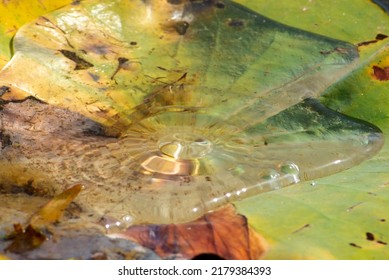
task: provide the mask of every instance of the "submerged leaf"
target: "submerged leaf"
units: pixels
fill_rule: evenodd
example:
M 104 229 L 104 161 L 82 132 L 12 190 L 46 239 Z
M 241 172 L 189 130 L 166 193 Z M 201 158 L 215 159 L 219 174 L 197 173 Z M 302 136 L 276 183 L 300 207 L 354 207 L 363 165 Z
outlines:
M 14 224 L 14 231 L 9 237 L 14 240 L 5 250 L 12 253 L 21 254 L 37 248 L 46 240 L 46 236 L 41 230 L 45 227 L 58 221 L 66 207 L 72 202 L 82 189 L 82 185 L 76 185 L 53 198 L 36 213 L 31 218 L 25 230 L 21 224 Z
M 4 250 L 13 253 L 21 254 L 30 251 L 39 247 L 46 240 L 46 236 L 42 233 L 30 225 L 27 226 L 25 231 L 19 223 L 15 227 L 15 232 L 13 238 L 13 242 Z
M 0 155 L 2 180 L 7 183 L 13 174 L 7 166 L 24 167 L 35 187 L 50 186 L 53 193 L 59 193 L 64 185 L 82 182 L 87 188 L 76 200 L 83 206 L 119 221 L 107 222 L 106 227 L 136 223 L 165 223 L 190 221 L 228 202 L 266 191 L 277 189 L 300 181 L 327 175 L 348 168 L 373 155 L 382 145 L 382 133 L 373 126 L 338 114 L 322 106 L 312 99 L 319 96 L 323 90 L 354 68 L 358 62 L 357 47 L 348 43 L 316 35 L 279 24 L 231 1 L 183 1 L 176 3 L 169 1 L 95 1 L 91 0 L 51 13 L 22 28 L 15 37 L 15 56 L 0 74 L 1 99 L 6 103 L 2 112 L 2 126 L 9 140 Z M 41 103 L 27 97 L 33 97 L 47 104 Z
M 30 218 L 30 224 L 37 228 L 44 226 L 57 222 L 63 214 L 64 211 L 75 198 L 79 194 L 83 187 L 82 185 L 76 185 L 66 190 L 52 199 L 35 214 Z
M 259 259 L 267 252 L 267 244 L 261 236 L 249 227 L 245 217 L 237 214 L 234 208 L 229 205 L 219 210 L 208 214 L 203 217 L 195 221 L 179 225 L 140 225 L 131 227 L 119 236 L 131 239 L 148 248 L 152 249 L 161 257 L 170 259 L 175 258 L 181 258 L 190 259 L 202 254 L 210 254 L 225 259 Z

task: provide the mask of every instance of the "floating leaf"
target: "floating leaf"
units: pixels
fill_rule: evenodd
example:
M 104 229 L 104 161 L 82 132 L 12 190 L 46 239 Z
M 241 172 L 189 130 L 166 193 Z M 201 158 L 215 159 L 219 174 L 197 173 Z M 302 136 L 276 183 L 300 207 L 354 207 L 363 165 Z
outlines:
M 382 146 L 382 134 L 377 128 L 333 112 L 314 101 L 327 87 L 356 67 L 359 53 L 354 45 L 285 26 L 229 1 L 183 1 L 176 5 L 166 1 L 84 1 L 49 14 L 22 28 L 15 37 L 15 56 L 0 74 L 0 87 L 3 101 L 8 102 L 2 112 L 2 125 L 11 145 L 5 145 L 0 158 L 5 165 L 0 170 L 6 183 L 13 174 L 6 168 L 11 164 L 31 177 L 35 187 L 50 186 L 49 192 L 59 193 L 63 186 L 82 182 L 88 189 L 76 200 L 84 207 L 88 207 L 119 220 L 112 224 L 185 222 L 196 218 L 231 201 L 305 180 L 327 175 L 350 167 L 373 155 Z M 33 97 L 47 104 L 40 103 L 27 97 Z
M 73 0 L 41 0 L 19 1 L 14 1 L 6 0 L 0 2 L 0 13 L 2 16 L 0 19 L 0 66 L 1 68 L 8 62 L 11 57 L 10 43 L 17 30 L 24 24 L 31 21 L 42 14 L 71 3 Z
M 380 153 L 373 158 L 352 169 L 327 177 L 299 184 L 293 187 L 253 197 L 235 204 L 239 212 L 247 217 L 250 225 L 259 230 L 269 243 L 269 252 L 266 257 L 272 259 L 389 259 L 388 245 L 377 243 L 377 238 L 385 243 L 389 241 L 389 159 L 389 146 L 387 140 Z M 369 1 L 316 1 L 310 2 L 302 1 L 245 1 L 258 6 L 258 11 L 265 11 L 275 19 L 318 32 L 357 43 L 375 38 L 376 34 L 388 34 L 389 16 Z M 375 58 L 327 91 L 321 100 L 324 104 L 338 111 L 353 117 L 366 120 L 380 127 L 386 136 L 389 131 L 388 121 L 389 113 L 389 82 L 376 80 L 373 75 L 374 65 L 384 69 L 388 66 L 389 50 L 387 46 Z M 375 236 L 374 242 L 367 239 L 367 231 Z M 376 44 L 387 44 L 389 40 L 385 39 Z M 360 48 L 363 52 L 374 45 Z M 303 11 L 304 6 L 309 10 Z
M 131 227 L 119 236 L 131 239 L 137 242 L 143 246 L 154 250 L 159 255 L 164 258 L 173 259 L 190 259 L 203 254 L 208 254 L 218 256 L 223 259 L 259 259 L 264 255 L 267 249 L 266 243 L 262 237 L 248 226 L 246 218 L 236 213 L 234 207 L 228 206 L 217 211 L 206 214 L 205 216 L 195 221 L 179 225 L 140 225 Z

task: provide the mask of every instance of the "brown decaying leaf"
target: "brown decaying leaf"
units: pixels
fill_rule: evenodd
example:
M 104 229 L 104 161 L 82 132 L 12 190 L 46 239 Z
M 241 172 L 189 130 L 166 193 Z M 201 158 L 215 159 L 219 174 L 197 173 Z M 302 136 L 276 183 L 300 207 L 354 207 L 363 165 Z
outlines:
M 6 252 L 16 253 L 20 254 L 34 249 L 38 247 L 46 240 L 46 236 L 42 233 L 33 228 L 31 225 L 28 225 L 24 231 L 20 224 L 16 224 L 13 229 L 15 229 L 13 242 L 6 248 Z
M 39 247 L 47 238 L 41 229 L 59 220 L 67 206 L 71 203 L 84 187 L 81 185 L 75 185 L 56 196 L 45 205 L 36 213 L 31 218 L 26 228 L 24 230 L 22 225 L 18 224 L 14 224 L 14 232 L 8 237 L 14 241 L 6 248 L 6 252 L 21 254 Z
M 213 254 L 225 259 L 258 259 L 262 257 L 267 250 L 267 243 L 261 236 L 248 226 L 246 218 L 238 214 L 233 207 L 233 206 L 229 205 L 217 211 L 212 212 L 193 222 L 183 224 L 157 225 L 139 225 L 130 227 L 127 231 L 120 236 L 133 240 L 139 243 L 143 246 L 153 250 L 159 255 L 164 258 L 191 259 L 201 254 Z
M 42 227 L 47 225 L 58 221 L 62 215 L 64 211 L 68 206 L 82 190 L 83 186 L 79 184 L 77 184 L 58 195 L 51 200 L 45 205 L 36 213 L 32 216 L 29 223 L 35 227 Z

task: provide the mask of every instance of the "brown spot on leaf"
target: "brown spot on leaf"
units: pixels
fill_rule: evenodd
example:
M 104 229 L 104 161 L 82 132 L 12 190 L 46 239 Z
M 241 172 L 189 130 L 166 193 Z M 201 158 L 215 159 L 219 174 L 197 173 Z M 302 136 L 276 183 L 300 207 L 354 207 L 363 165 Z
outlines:
M 305 224 L 305 225 L 294 231 L 293 233 L 297 233 L 305 229 L 310 227 L 310 224 Z
M 204 254 L 209 254 L 216 255 L 224 259 L 258 259 L 263 256 L 266 250 L 266 243 L 261 236 L 248 226 L 246 218 L 236 213 L 235 209 L 230 205 L 219 210 L 209 213 L 196 221 L 184 224 L 174 225 L 144 225 L 132 226 L 124 233 L 124 237 L 135 241 L 139 243 L 143 246 L 153 250 L 162 257 L 167 258 L 180 258 L 191 259 Z
M 364 203 L 365 202 L 360 202 L 356 204 L 351 206 L 345 210 L 347 211 L 348 212 L 349 212 L 353 210 L 357 207 L 358 207 Z
M 58 51 L 67 58 L 71 60 L 76 63 L 74 70 L 84 70 L 94 66 L 94 65 L 88 62 L 82 58 L 80 57 L 74 52 L 62 49 Z
M 372 40 L 361 42 L 357 44 L 358 47 L 362 46 L 366 46 L 372 44 L 377 43 L 377 42 L 385 39 L 389 37 L 388 36 L 384 34 L 378 33 L 380 34 L 377 34 L 375 39 L 373 40 Z
M 366 239 L 370 241 L 374 241 L 375 239 L 374 234 L 370 233 L 371 232 L 366 232 Z
M 129 59 L 124 57 L 120 57 L 118 58 L 119 68 L 125 68 L 127 63 L 129 60 Z
M 215 6 L 220 9 L 226 8 L 225 7 L 225 3 L 221 2 L 223 1 L 219 1 L 217 2 L 216 2 Z
M 350 246 L 361 249 L 362 247 L 354 243 L 349 243 Z
M 380 219 L 380 222 L 386 222 L 386 219 Z
M 227 21 L 227 25 L 231 27 L 244 27 L 245 24 L 244 20 L 240 19 L 228 19 Z
M 179 35 L 185 35 L 189 27 L 189 23 L 185 21 L 178 21 L 174 23 L 174 28 Z
M 119 57 L 118 60 L 118 65 L 114 73 L 112 74 L 111 79 L 112 80 L 113 80 L 118 72 L 123 69 L 124 70 L 134 70 L 136 69 L 135 65 L 140 63 L 138 62 L 132 62 L 127 58 L 123 57 Z
M 373 68 L 373 78 L 380 81 L 385 81 L 389 80 L 389 67 L 386 67 L 382 68 L 378 66 L 374 65 Z
M 10 93 L 11 92 L 10 87 L 6 86 L 1 86 L 0 89 L 0 97 L 6 93 Z
M 357 44 L 358 47 L 362 46 L 366 46 L 374 43 L 377 43 L 377 40 L 369 40 L 371 41 L 366 41 L 358 43 Z
M 382 33 L 376 35 L 376 40 L 383 40 L 387 38 L 388 38 L 388 36 L 384 34 L 380 34 Z
M 4 250 L 8 252 L 20 254 L 37 248 L 46 240 L 46 236 L 40 232 L 36 230 L 29 224 L 24 231 L 20 224 L 16 224 L 14 227 L 14 232 L 11 237 L 13 240 L 11 244 Z

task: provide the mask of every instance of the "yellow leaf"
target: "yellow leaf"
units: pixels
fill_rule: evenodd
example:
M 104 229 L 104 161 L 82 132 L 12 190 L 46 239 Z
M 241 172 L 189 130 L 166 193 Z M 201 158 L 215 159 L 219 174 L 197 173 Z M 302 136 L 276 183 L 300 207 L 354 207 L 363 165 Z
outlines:
M 82 185 L 78 184 L 66 190 L 57 196 L 55 197 L 44 206 L 35 214 L 30 218 L 30 224 L 36 227 L 40 227 L 58 221 L 61 217 L 63 213 L 66 208 L 75 198 L 79 194 L 83 187 Z
M 36 0 L 28 1 L 24 0 L 14 1 L 7 0 L 0 2 L 0 23 L 0 67 L 4 66 L 11 56 L 10 41 L 20 27 L 26 23 L 41 15 L 65 5 L 73 2 L 70 0 Z

